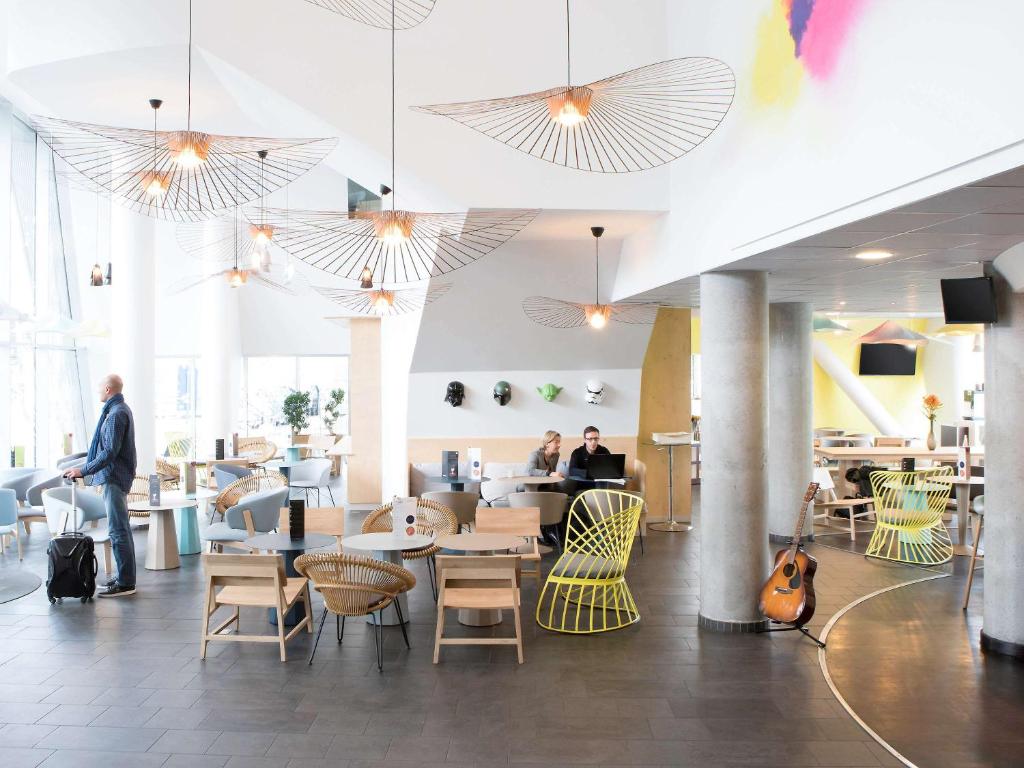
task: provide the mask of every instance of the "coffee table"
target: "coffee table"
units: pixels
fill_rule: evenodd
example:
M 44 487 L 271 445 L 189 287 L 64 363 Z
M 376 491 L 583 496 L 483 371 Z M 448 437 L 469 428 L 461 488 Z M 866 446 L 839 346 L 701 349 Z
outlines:
M 433 482 L 438 482 L 448 484 L 452 492 L 465 491 L 465 483 L 479 483 L 491 480 L 490 477 L 483 476 L 476 478 L 465 476 L 453 477 L 440 476 L 429 479 Z
M 176 507 L 174 513 L 176 527 L 178 554 L 183 555 L 191 555 L 200 554 L 202 550 L 202 543 L 199 535 L 198 518 L 198 505 L 185 507 Z M 201 502 L 204 508 L 204 514 L 209 500 L 217 496 L 218 492 L 203 488 L 197 488 L 194 493 L 184 493 L 184 498 Z
M 162 492 L 160 505 L 151 505 L 148 499 L 127 503 L 128 512 L 149 512 L 149 529 L 147 537 L 147 549 L 145 568 L 149 570 L 166 570 L 180 568 L 180 563 L 174 517 L 174 510 L 198 507 L 198 502 L 194 499 L 187 499 L 183 493 Z
M 523 543 L 523 538 L 505 534 L 479 533 L 443 535 L 437 539 L 437 545 L 444 549 L 481 555 L 492 555 L 499 551 L 510 550 Z M 468 626 L 484 627 L 500 624 L 502 620 L 502 613 L 500 609 L 459 609 L 459 623 Z
M 342 539 L 342 547 L 371 553 L 374 559 L 385 561 L 403 567 L 402 551 L 425 549 L 435 543 L 433 537 L 420 534 L 409 537 L 396 535 L 392 532 L 375 532 L 355 535 Z M 409 612 L 406 594 L 402 592 L 397 597 L 403 617 L 408 622 Z M 397 612 L 386 611 L 381 623 L 390 626 L 398 626 Z

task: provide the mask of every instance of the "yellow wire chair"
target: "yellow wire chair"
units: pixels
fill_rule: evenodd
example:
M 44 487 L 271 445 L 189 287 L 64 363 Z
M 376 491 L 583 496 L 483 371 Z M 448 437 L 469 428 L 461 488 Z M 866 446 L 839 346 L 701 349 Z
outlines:
M 439 537 L 458 533 L 459 525 L 457 517 L 451 509 L 443 504 L 419 497 L 417 501 L 417 534 Z M 360 533 L 392 532 L 392 504 L 388 503 L 377 508 L 364 519 Z M 426 559 L 433 597 L 436 603 L 438 595 L 437 589 L 435 556 L 442 549 L 435 544 L 422 549 L 402 551 L 403 560 Z
M 328 552 L 316 552 L 302 555 L 295 560 L 294 567 L 299 574 L 312 580 L 314 589 L 323 595 L 324 609 L 308 663 L 312 664 L 328 612 L 335 614 L 338 644 L 342 643 L 345 617 L 370 615 L 373 619 L 378 670 L 383 671 L 383 610 L 390 606 L 394 606 L 407 648 L 410 647 L 405 622 L 398 596 L 412 589 L 416 583 L 415 575 L 398 565 L 368 558 Z
M 951 492 L 952 467 L 945 466 L 907 472 L 901 471 L 872 472 L 871 477 L 876 520 L 876 526 L 865 556 L 914 564 L 935 565 L 947 562 L 953 557 L 953 549 L 949 534 L 942 520 Z
M 625 579 L 625 572 L 644 502 L 638 495 L 616 490 L 591 489 L 576 497 L 570 509 L 563 552 L 551 569 L 538 600 L 535 620 L 542 628 L 563 633 L 586 634 L 615 630 L 640 621 L 640 615 Z

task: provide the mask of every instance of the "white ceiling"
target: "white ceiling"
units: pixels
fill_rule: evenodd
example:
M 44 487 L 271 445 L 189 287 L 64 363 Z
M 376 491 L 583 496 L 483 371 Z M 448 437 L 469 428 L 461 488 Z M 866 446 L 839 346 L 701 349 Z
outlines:
M 816 310 L 863 314 L 933 314 L 941 311 L 939 279 L 982 275 L 982 263 L 991 261 L 1008 247 L 1024 241 L 1024 167 L 995 176 L 733 262 L 720 271 L 753 270 L 768 271 L 770 301 L 810 301 Z M 687 306 L 699 306 L 698 278 L 693 276 L 642 295 L 644 299 L 659 299 Z M 856 260 L 857 252 L 879 249 L 892 252 L 892 257 L 878 261 Z
M 535 219 L 515 237 L 516 241 L 571 241 L 592 240 L 591 226 L 604 226 L 606 231 L 602 237 L 603 241 L 620 240 L 642 231 L 656 222 L 665 213 L 648 211 L 608 211 L 556 210 L 549 209 L 540 211 Z

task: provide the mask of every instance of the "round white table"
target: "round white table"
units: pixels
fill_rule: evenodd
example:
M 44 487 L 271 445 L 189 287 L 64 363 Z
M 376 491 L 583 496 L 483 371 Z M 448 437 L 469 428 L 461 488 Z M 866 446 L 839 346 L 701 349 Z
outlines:
M 481 555 L 492 555 L 499 551 L 510 550 L 523 543 L 524 538 L 505 534 L 485 533 L 469 533 L 440 536 L 435 543 L 444 549 Z M 458 623 L 468 626 L 485 627 L 502 623 L 502 611 L 498 609 L 459 609 Z
M 403 567 L 402 551 L 425 549 L 434 543 L 433 537 L 419 534 L 409 537 L 396 535 L 392 532 L 379 532 L 354 535 L 342 539 L 342 547 L 372 553 L 373 558 Z M 404 619 L 407 623 L 410 617 L 406 594 L 403 592 L 397 596 Z M 395 626 L 399 625 L 396 612 L 386 611 L 382 619 L 383 625 Z
M 149 529 L 147 537 L 147 549 L 145 568 L 151 570 L 166 570 L 180 568 L 180 562 L 174 518 L 174 510 L 198 507 L 198 500 L 187 498 L 183 492 L 162 492 L 160 505 L 151 505 L 148 499 L 127 503 L 127 509 L 131 512 L 149 512 Z
M 187 507 L 176 507 L 175 512 L 175 520 L 179 555 L 191 555 L 200 554 L 202 550 L 202 543 L 199 535 L 197 506 Z M 218 492 L 203 488 L 198 488 L 192 493 L 184 493 L 185 498 L 201 502 L 205 513 L 209 500 L 218 496 Z

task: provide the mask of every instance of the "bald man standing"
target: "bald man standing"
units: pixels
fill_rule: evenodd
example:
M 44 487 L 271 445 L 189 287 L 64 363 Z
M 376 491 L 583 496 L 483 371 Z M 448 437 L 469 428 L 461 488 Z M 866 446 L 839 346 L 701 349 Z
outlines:
M 106 584 L 106 590 L 99 592 L 99 597 L 120 597 L 134 594 L 136 590 L 136 571 L 134 543 L 130 527 L 126 499 L 134 478 L 137 464 L 133 416 L 122 395 L 123 383 L 119 376 L 110 373 L 99 384 L 99 399 L 104 405 L 83 467 L 69 470 L 64 476 L 70 478 L 89 476 L 89 485 L 103 485 L 103 496 L 108 517 L 108 532 L 117 569 L 117 577 Z

